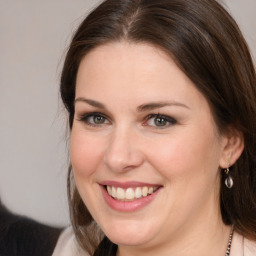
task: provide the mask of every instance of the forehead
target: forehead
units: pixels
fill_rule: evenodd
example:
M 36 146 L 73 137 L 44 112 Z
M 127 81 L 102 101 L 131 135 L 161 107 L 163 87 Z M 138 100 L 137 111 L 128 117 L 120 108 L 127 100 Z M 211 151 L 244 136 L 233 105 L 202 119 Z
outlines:
M 162 70 L 163 66 L 158 70 L 159 64 L 164 64 L 165 61 L 166 64 L 176 66 L 172 58 L 168 56 L 165 52 L 161 50 L 157 47 L 151 44 L 141 43 L 134 43 L 123 41 L 119 42 L 112 42 L 105 44 L 99 46 L 90 51 L 86 55 L 82 60 L 80 64 L 79 70 L 81 70 L 81 66 L 91 72 L 96 71 L 95 68 L 101 72 L 105 72 L 115 71 L 111 69 L 121 72 L 122 69 L 125 73 L 132 72 L 136 75 L 136 72 L 133 71 L 140 70 L 141 75 L 145 73 L 145 72 L 155 70 L 155 72 Z M 117 64 L 118 66 L 118 71 L 117 68 Z
M 163 51 L 153 45 L 140 43 L 138 44 L 126 42 L 115 42 L 96 47 L 83 58 L 80 64 L 77 77 L 77 89 L 82 86 L 89 87 L 90 83 L 110 90 L 115 84 L 119 88 L 125 89 L 125 87 L 135 90 L 144 89 L 146 84 L 149 91 L 151 89 L 149 85 L 158 84 L 159 89 L 163 89 L 164 86 L 170 87 L 168 86 L 173 83 L 182 84 L 193 84 L 187 76 L 181 71 L 172 58 Z

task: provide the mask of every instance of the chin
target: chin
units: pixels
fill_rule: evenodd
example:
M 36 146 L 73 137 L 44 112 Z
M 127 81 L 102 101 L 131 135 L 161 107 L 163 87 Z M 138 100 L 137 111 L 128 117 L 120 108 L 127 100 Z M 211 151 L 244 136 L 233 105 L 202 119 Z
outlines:
M 118 225 L 118 227 L 113 226 L 115 225 L 110 225 L 109 229 L 104 230 L 105 235 L 114 243 L 119 245 L 128 246 L 139 246 L 145 244 L 146 244 L 153 239 L 153 232 L 148 228 L 142 228 L 142 225 L 138 225 L 134 224 L 134 225 L 130 224 L 124 225 L 125 224 L 121 225 Z
M 143 236 L 131 234 L 125 234 L 121 236 L 120 236 L 113 234 L 108 235 L 110 236 L 106 236 L 110 239 L 109 240 L 118 245 L 127 246 L 132 246 L 136 247 L 137 246 L 141 246 L 148 243 L 151 239 L 148 238 Z

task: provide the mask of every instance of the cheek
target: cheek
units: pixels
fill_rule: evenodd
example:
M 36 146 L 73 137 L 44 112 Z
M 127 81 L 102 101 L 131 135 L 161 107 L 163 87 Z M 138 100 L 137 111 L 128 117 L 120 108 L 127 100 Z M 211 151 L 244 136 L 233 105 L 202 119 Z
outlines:
M 70 154 L 72 167 L 76 186 L 83 201 L 93 216 L 97 216 L 98 215 L 94 212 L 94 208 L 98 208 L 97 203 L 100 199 L 101 201 L 97 183 L 95 183 L 96 171 L 99 170 L 99 166 L 101 162 L 102 156 L 102 150 L 103 146 L 100 142 L 99 138 L 91 136 L 82 129 L 76 128 L 78 127 L 74 127 L 71 133 L 70 144 Z M 98 200 L 95 199 L 98 198 Z
M 193 139 L 198 136 L 191 136 L 184 134 L 181 136 L 175 136 L 165 141 L 165 143 L 157 143 L 157 150 L 150 149 L 148 155 L 148 159 L 151 159 L 151 165 L 163 176 L 167 193 L 166 194 L 165 203 L 172 220 L 174 219 L 178 222 L 188 218 L 195 213 L 208 202 L 217 201 L 218 195 L 216 192 L 218 191 L 219 181 L 218 165 L 220 148 L 214 136 L 210 135 L 201 136 L 201 139 Z
M 190 179 L 197 178 L 199 175 L 208 173 L 212 171 L 212 175 L 216 175 L 216 171 L 218 170 L 220 154 L 220 147 L 218 144 L 216 136 L 212 133 L 205 135 L 199 134 L 196 130 L 192 133 L 184 133 L 181 135 L 176 134 L 169 138 L 165 139 L 165 141 L 159 141 L 155 143 L 155 147 L 148 147 L 148 158 L 151 163 L 161 174 L 169 179 L 173 179 L 174 177 L 177 179 Z
M 100 162 L 103 153 L 102 148 L 102 144 L 100 140 L 96 138 L 93 138 L 87 135 L 82 131 L 80 131 L 75 128 L 74 128 L 71 133 L 70 148 L 70 153 L 71 161 L 74 173 L 77 176 L 88 176 L 92 174 L 96 169 L 97 166 Z

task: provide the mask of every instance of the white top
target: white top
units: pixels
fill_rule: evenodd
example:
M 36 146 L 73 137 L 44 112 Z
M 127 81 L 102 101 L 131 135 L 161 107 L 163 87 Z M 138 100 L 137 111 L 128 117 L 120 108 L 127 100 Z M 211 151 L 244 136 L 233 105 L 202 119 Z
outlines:
M 256 242 L 252 241 L 249 240 L 240 235 L 235 232 L 234 232 L 232 240 L 230 255 L 231 256 L 256 256 Z
M 63 231 L 59 238 L 52 256 L 88 256 L 90 255 L 85 252 L 84 252 L 78 244 L 76 240 L 75 236 L 71 227 L 69 227 Z
M 74 234 L 71 227 L 70 227 L 65 230 L 64 230 L 59 239 L 56 246 L 52 256 L 89 256 L 89 254 L 88 254 L 81 249 L 77 242 Z M 256 256 L 256 243 L 247 239 L 235 232 L 234 232 L 232 240 L 230 255 L 231 256 Z

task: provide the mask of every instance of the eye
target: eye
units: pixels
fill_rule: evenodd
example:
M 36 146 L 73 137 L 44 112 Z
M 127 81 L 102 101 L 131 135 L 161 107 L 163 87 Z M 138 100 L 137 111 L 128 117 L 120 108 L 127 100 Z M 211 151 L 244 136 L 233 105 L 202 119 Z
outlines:
M 96 115 L 94 116 L 92 116 L 89 118 L 88 119 L 89 122 L 92 122 L 96 124 L 104 124 L 106 120 L 106 118 L 102 116 Z
M 150 114 L 146 119 L 146 124 L 143 125 L 145 125 L 154 126 L 152 127 L 166 128 L 177 123 L 177 121 L 171 117 L 165 115 L 157 114 Z
M 78 120 L 84 122 L 89 125 L 94 126 L 99 126 L 104 124 L 108 124 L 110 123 L 105 115 L 100 113 L 89 113 L 87 114 L 86 114 L 80 117 Z

